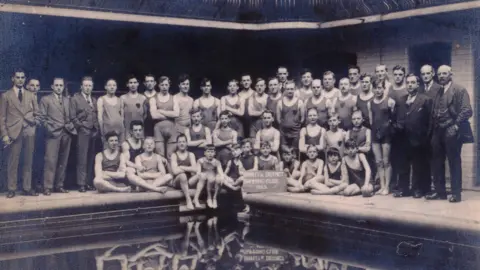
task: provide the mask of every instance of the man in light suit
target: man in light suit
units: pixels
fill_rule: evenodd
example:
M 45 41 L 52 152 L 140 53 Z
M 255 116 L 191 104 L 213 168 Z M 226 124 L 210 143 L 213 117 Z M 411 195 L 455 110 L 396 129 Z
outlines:
M 442 87 L 441 85 L 434 81 L 435 72 L 433 67 L 430 65 L 424 65 L 420 70 L 422 81 L 423 79 L 423 85 L 422 83 L 419 89 L 419 93 L 425 94 L 433 100 L 436 96 L 438 92 Z
M 52 86 L 53 93 L 42 98 L 39 105 L 39 115 L 44 125 L 46 132 L 45 162 L 44 171 L 44 195 L 49 196 L 53 188 L 55 192 L 64 193 L 69 193 L 63 187 L 70 150 L 72 136 L 77 134 L 75 128 L 70 120 L 69 103 L 69 99 L 63 95 L 64 87 L 64 78 L 54 78 Z
M 449 163 L 452 195 L 449 199 L 449 202 L 454 203 L 461 201 L 462 180 L 462 172 L 461 151 L 463 143 L 473 143 L 473 133 L 469 121 L 473 114 L 469 95 L 466 89 L 452 81 L 452 72 L 451 67 L 444 65 L 438 68 L 438 73 L 439 82 L 442 87 L 438 92 L 433 103 L 430 128 L 432 136 L 431 142 L 432 150 L 432 168 L 435 191 L 425 198 L 429 200 L 447 199 L 445 183 L 445 158 L 447 158 Z
M 78 133 L 77 142 L 77 183 L 79 186 L 79 192 L 85 192 L 88 190 L 94 190 L 93 185 L 93 169 L 95 153 L 95 145 L 99 127 L 97 116 L 97 100 L 90 95 L 93 89 L 93 79 L 90 77 L 83 77 L 81 85 L 81 92 L 75 94 L 70 100 L 70 105 L 69 109 L 70 113 L 70 120 L 74 125 Z
M 403 117 L 405 142 L 402 155 L 405 155 L 405 167 L 399 169 L 406 172 L 404 176 L 398 179 L 398 186 L 399 190 L 394 193 L 394 197 L 404 197 L 412 195 L 415 198 L 420 198 L 430 192 L 431 180 L 430 176 L 429 155 L 429 129 L 430 113 L 432 104 L 432 100 L 427 96 L 418 92 L 420 81 L 418 77 L 413 74 L 409 74 L 406 78 L 406 82 L 408 95 L 403 97 L 399 97 L 405 105 L 402 118 Z M 412 168 L 412 173 L 411 190 L 410 188 L 410 168 Z
M 7 174 L 8 190 L 7 198 L 13 198 L 17 189 L 18 173 L 18 168 L 20 160 L 20 156 L 23 147 L 23 188 L 25 195 L 38 196 L 38 194 L 32 187 L 32 167 L 35 138 L 35 128 L 38 122 L 35 118 L 38 110 L 38 106 L 34 94 L 24 88 L 25 78 L 25 72 L 19 69 L 15 71 L 12 77 L 13 87 L 9 90 L 2 94 L 0 106 L 0 132 L 4 146 L 8 148 Z

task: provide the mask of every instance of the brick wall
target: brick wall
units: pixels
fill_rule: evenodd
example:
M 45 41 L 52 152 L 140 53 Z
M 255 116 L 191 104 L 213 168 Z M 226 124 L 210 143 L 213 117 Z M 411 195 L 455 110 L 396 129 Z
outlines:
M 380 43 L 363 44 L 359 47 L 354 48 L 357 52 L 357 63 L 363 72 L 373 73 L 376 65 L 380 63 L 386 64 L 389 68 L 390 76 L 392 75 L 392 67 L 396 65 L 403 65 L 409 69 L 409 61 L 408 48 L 413 45 L 429 43 L 437 41 L 448 42 L 452 44 L 451 58 L 452 62 L 452 69 L 454 73 L 454 81 L 464 86 L 468 91 L 474 111 L 477 112 L 475 101 L 477 97 L 475 91 L 475 73 L 472 43 L 473 38 L 470 32 L 460 29 L 447 28 L 440 26 L 433 26 L 428 24 L 421 27 L 425 27 L 424 31 L 399 30 L 395 28 L 395 35 L 385 36 Z M 475 144 L 468 144 L 463 147 L 462 154 L 463 180 L 463 187 L 467 189 L 474 187 L 476 182 L 476 149 Z M 469 119 L 476 137 L 476 113 Z

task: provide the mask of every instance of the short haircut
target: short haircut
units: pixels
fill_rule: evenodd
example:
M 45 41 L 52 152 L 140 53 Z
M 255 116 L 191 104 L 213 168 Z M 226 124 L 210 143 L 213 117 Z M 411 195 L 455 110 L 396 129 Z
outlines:
M 384 67 L 386 72 L 387 70 L 388 72 L 388 67 L 384 64 L 377 64 L 375 68 L 375 70 L 380 67 Z
M 295 87 L 296 85 L 294 80 L 287 80 L 285 83 L 285 87 L 290 84 L 293 84 Z
M 315 107 L 308 107 L 306 113 L 307 111 L 307 116 L 311 110 L 313 110 L 318 114 L 317 108 Z
M 141 126 L 143 130 L 144 126 L 144 125 L 142 121 L 140 120 L 134 120 L 130 122 L 130 130 L 133 130 L 134 126 Z
M 179 84 L 185 82 L 183 81 L 189 80 L 189 75 L 185 74 L 181 74 L 178 78 L 178 82 Z
M 181 138 L 184 138 L 187 142 L 187 137 L 183 134 L 179 134 L 177 137 L 176 141 L 178 142 Z
M 65 84 L 65 79 L 61 77 L 54 77 L 52 81 L 52 85 L 55 81 L 56 80 L 62 80 Z M 35 78 L 32 78 L 28 81 L 30 82 L 32 80 L 39 80 Z
M 269 77 L 268 79 L 268 83 L 270 83 L 270 81 L 275 80 L 278 82 L 278 78 L 276 77 Z
M 212 144 L 207 144 L 205 147 L 205 151 L 207 151 L 211 150 L 215 151 L 215 146 Z
M 206 78 L 203 78 L 200 83 L 200 87 L 205 87 L 208 81 L 209 82 L 211 83 L 210 79 Z
M 192 115 L 199 112 L 201 113 L 202 111 L 202 109 L 198 108 L 192 108 L 190 111 L 190 115 Z
M 339 82 L 341 82 L 345 80 L 348 80 L 346 81 L 350 82 L 350 79 L 346 77 L 342 77 L 344 78 L 341 78 Z
M 148 137 L 145 137 L 144 141 L 145 143 L 148 139 L 148 141 L 153 141 L 151 142 L 155 143 L 155 138 L 151 136 L 146 136 Z
M 323 77 L 330 75 L 332 75 L 333 79 L 335 79 L 335 74 L 331 71 L 327 71 L 323 73 Z
M 362 111 L 357 109 L 358 110 L 354 110 L 352 113 L 352 117 L 354 114 L 360 114 L 363 119 L 364 116 Z
M 281 149 L 282 153 L 288 153 L 295 154 L 295 149 L 291 146 L 283 144 L 282 146 L 281 144 Z
M 113 137 L 117 137 L 118 139 L 119 135 L 114 131 L 109 131 L 111 132 L 107 132 L 104 136 L 105 140 L 108 141 L 109 139 L 109 138 Z
M 153 73 L 149 73 L 144 76 L 144 80 L 145 82 L 147 77 L 152 77 L 155 81 L 155 75 L 151 74 Z
M 368 77 L 369 79 L 370 77 L 370 81 L 373 81 L 374 77 L 373 75 L 366 73 L 365 73 L 361 75 L 360 79 L 362 80 Z
M 132 74 L 128 76 L 127 79 L 127 84 L 130 80 L 134 79 L 137 80 L 138 83 L 138 78 L 134 75 Z
M 373 88 L 377 88 L 380 87 L 385 88 L 386 86 L 385 80 L 377 80 L 379 79 L 373 81 Z
M 313 74 L 311 70 L 307 68 L 306 68 L 302 70 L 301 73 L 302 76 L 306 74 L 306 73 L 310 73 L 313 77 Z
M 345 143 L 345 148 L 348 149 L 353 149 L 358 147 L 358 146 L 355 140 L 351 138 L 352 139 L 348 139 Z
M 260 148 L 266 147 L 271 148 L 271 146 L 270 142 L 266 141 L 263 141 L 262 143 L 261 141 Z
M 394 66 L 392 71 L 400 70 L 405 74 L 406 74 L 406 70 L 405 67 L 404 67 L 400 65 L 395 65 L 397 66 Z
M 233 83 L 235 83 L 237 87 L 238 85 L 239 87 L 239 81 L 235 79 L 230 79 L 232 80 L 229 80 L 228 84 Z
M 233 144 L 231 148 L 234 149 L 241 149 L 241 145 L 238 143 L 234 143 L 236 144 Z
M 360 67 L 359 67 L 356 65 L 349 65 L 348 67 L 348 71 L 351 69 L 356 69 L 360 75 L 361 71 Z
M 255 85 L 262 81 L 266 82 L 265 81 L 263 78 L 260 77 L 256 79 L 255 84 Z
M 417 83 L 420 83 L 420 78 L 416 75 L 414 73 L 410 73 L 408 74 L 407 74 L 405 78 L 406 78 L 406 79 L 410 77 L 414 77 L 415 78 Z
M 81 78 L 81 84 L 83 84 L 83 82 L 88 81 L 92 82 L 93 84 L 93 78 L 90 76 L 85 76 Z
M 312 144 L 308 144 L 310 145 L 307 145 L 306 149 L 307 151 L 313 148 L 317 153 L 318 151 L 318 150 L 316 146 Z
M 247 76 L 250 77 L 251 80 L 251 75 L 247 73 L 243 73 L 240 77 L 242 80 L 242 78 Z
M 333 156 L 335 155 L 339 157 L 340 157 L 340 153 L 338 149 L 334 147 L 331 147 L 327 149 L 327 157 L 329 156 Z
M 21 68 L 15 68 L 12 73 L 12 77 L 14 77 L 16 73 L 22 73 L 26 74 L 25 70 Z
M 277 72 L 278 74 L 278 70 L 281 69 L 286 69 L 288 73 L 288 70 L 286 66 L 280 66 L 277 68 Z
M 340 120 L 340 117 L 338 113 L 335 112 L 331 113 L 328 117 L 328 119 L 334 118 L 334 117 Z
M 246 138 L 242 140 L 241 145 L 243 146 L 247 144 L 250 144 L 251 147 L 253 145 L 252 141 L 248 138 Z
M 220 111 L 219 118 L 220 118 L 225 115 L 230 118 L 231 114 L 229 111 L 225 110 L 221 112 Z
M 158 82 L 159 84 L 165 81 L 167 81 L 170 85 L 171 83 L 171 82 L 169 78 L 170 77 L 164 76 L 162 76 L 158 78 Z
M 33 80 L 39 81 L 40 83 L 40 80 L 38 78 L 34 77 L 28 79 L 28 83 L 29 83 Z
M 271 114 L 273 118 L 274 114 L 274 112 L 268 109 L 267 109 L 263 111 L 261 115 L 262 117 L 266 114 Z
M 108 82 L 113 81 L 116 83 L 117 83 L 115 79 L 111 78 L 110 78 L 106 80 L 104 85 L 106 86 L 108 83 Z

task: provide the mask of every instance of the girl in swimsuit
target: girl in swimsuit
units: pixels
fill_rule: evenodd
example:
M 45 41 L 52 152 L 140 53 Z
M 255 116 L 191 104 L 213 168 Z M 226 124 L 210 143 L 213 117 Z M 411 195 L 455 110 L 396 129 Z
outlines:
M 366 158 L 364 154 L 358 152 L 358 148 L 355 141 L 352 138 L 345 143 L 345 150 L 346 156 L 342 159 L 348 174 L 348 186 L 345 188 L 344 193 L 345 196 L 350 196 L 357 195 L 361 193 L 364 197 L 369 197 L 373 195 L 373 187 L 371 183 L 371 172 L 370 167 Z
M 348 183 L 347 172 L 345 166 L 340 156 L 339 150 L 335 148 L 331 148 L 327 150 L 326 160 L 327 158 L 327 163 L 324 170 L 325 183 L 322 187 L 322 189 L 316 190 L 312 190 L 311 193 L 317 195 L 339 195 L 343 194 L 343 190 L 347 187 Z M 320 187 L 323 184 L 319 184 Z

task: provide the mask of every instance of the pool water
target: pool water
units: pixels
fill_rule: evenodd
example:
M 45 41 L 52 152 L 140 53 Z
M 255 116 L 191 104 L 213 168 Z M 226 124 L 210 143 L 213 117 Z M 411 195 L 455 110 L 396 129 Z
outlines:
M 377 269 L 480 269 L 480 247 L 476 246 L 455 244 L 421 238 L 350 227 L 320 226 L 314 230 L 302 229 L 285 226 L 268 226 L 259 222 L 251 223 L 229 216 L 197 216 L 165 219 L 156 218 L 130 226 L 113 226 L 102 233 L 86 233 L 84 226 L 77 234 L 56 232 L 52 233 L 36 233 L 44 237 L 33 238 L 31 234 L 0 242 L 0 269 L 9 269 L 20 270 L 24 269 L 53 270 L 81 269 L 96 270 L 147 270 L 174 269 L 178 270 L 199 269 L 315 269 L 336 270 Z

